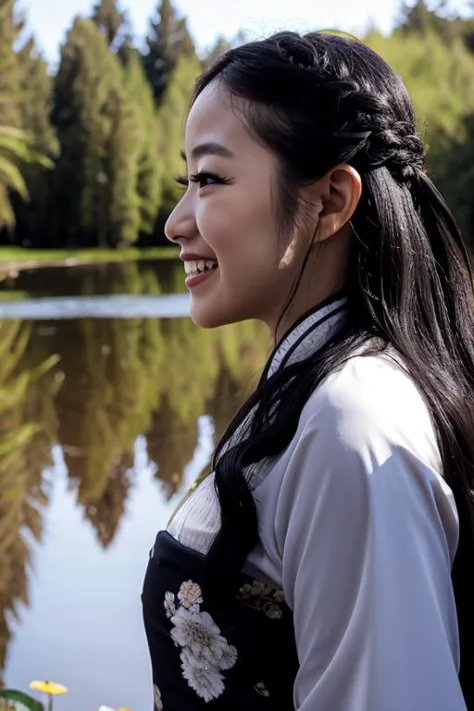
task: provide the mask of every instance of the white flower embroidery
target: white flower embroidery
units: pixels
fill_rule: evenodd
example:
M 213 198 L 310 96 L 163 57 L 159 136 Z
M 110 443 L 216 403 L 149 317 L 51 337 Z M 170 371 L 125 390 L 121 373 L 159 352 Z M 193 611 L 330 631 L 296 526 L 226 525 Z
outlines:
M 206 612 L 195 612 L 187 610 L 181 607 L 171 619 L 174 628 L 171 633 L 172 638 L 180 647 L 187 647 L 196 659 L 196 666 L 203 666 L 207 664 L 217 664 L 223 655 L 225 650 L 228 645 L 226 640 L 220 635 L 220 631 L 210 615 Z M 199 660 L 202 660 L 202 665 Z
M 235 646 L 227 645 L 219 662 L 219 665 L 222 670 L 227 670 L 232 668 L 235 664 L 237 660 L 238 655 Z
M 183 676 L 187 681 L 189 685 L 196 693 L 207 702 L 220 696 L 224 690 L 224 679 L 222 674 L 217 667 L 210 667 L 206 669 L 194 667 L 182 662 Z
M 157 685 L 154 685 L 154 711 L 163 711 L 163 705 L 161 695 L 161 693 Z
M 178 593 L 178 599 L 181 605 L 188 609 L 194 606 L 202 604 L 203 600 L 200 586 L 192 581 L 190 580 L 182 584 Z
M 237 651 L 221 634 L 220 630 L 209 613 L 199 610 L 203 600 L 200 586 L 190 580 L 182 584 L 176 597 L 172 592 L 166 592 L 164 607 L 172 625 L 171 636 L 176 646 L 181 647 L 180 659 L 184 677 L 192 689 L 207 702 L 221 695 L 225 689 L 223 672 L 233 667 L 237 660 Z
M 166 615 L 169 619 L 170 618 L 175 614 L 176 610 L 173 593 L 169 592 L 168 591 L 165 595 L 165 599 L 164 606 L 166 611 Z

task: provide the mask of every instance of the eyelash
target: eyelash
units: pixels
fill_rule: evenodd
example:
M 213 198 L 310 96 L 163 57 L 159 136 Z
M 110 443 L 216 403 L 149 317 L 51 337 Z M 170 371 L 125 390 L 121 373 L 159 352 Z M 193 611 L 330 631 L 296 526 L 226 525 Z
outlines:
M 194 183 L 198 183 L 200 188 L 208 187 L 206 185 L 202 185 L 202 182 L 207 179 L 214 181 L 214 184 L 220 184 L 229 185 L 231 182 L 229 178 L 223 177 L 211 172 L 207 171 L 202 171 L 197 173 L 190 176 L 189 179 L 185 176 L 177 176 L 175 179 L 178 184 L 182 186 L 187 188 L 190 182 Z

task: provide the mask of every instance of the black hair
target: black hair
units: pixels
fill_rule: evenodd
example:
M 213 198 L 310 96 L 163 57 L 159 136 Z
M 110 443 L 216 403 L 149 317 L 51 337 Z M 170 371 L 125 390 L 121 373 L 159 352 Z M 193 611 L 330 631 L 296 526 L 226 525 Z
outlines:
M 297 216 L 299 188 L 317 180 L 338 164 L 348 163 L 359 172 L 364 190 L 352 222 L 353 234 L 347 287 L 348 316 L 344 326 L 331 341 L 300 363 L 281 369 L 269 379 L 264 378 L 231 424 L 217 448 L 214 459 L 216 489 L 222 510 L 220 530 L 207 556 L 205 586 L 216 595 L 230 594 L 248 555 L 258 540 L 257 511 L 248 482 L 246 467 L 283 452 L 295 434 L 302 409 L 310 395 L 328 374 L 350 358 L 356 347 L 365 344 L 371 353 L 383 351 L 389 344 L 400 354 L 404 367 L 425 397 L 437 434 L 445 478 L 454 493 L 460 520 L 460 540 L 452 572 L 460 634 L 461 656 L 460 681 L 468 707 L 474 710 L 474 584 L 468 571 L 474 562 L 474 547 L 472 494 L 474 478 L 474 354 L 473 281 L 469 257 L 454 219 L 445 202 L 424 169 L 424 145 L 417 133 L 415 114 L 403 82 L 380 56 L 358 40 L 328 33 L 299 34 L 286 32 L 227 51 L 197 82 L 195 99 L 211 81 L 218 80 L 231 99 L 236 99 L 252 134 L 277 154 L 278 164 L 277 188 L 282 220 L 289 222 Z M 228 446 L 229 439 L 252 408 L 256 411 L 249 433 L 233 446 Z

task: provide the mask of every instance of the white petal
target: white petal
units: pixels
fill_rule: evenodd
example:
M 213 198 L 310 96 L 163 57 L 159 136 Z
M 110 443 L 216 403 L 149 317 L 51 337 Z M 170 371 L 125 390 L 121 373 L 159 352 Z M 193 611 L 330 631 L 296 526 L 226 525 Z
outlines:
M 230 645 L 226 645 L 224 652 L 219 662 L 219 666 L 221 670 L 227 670 L 233 667 L 237 660 L 238 655 L 237 650 L 234 646 Z
M 216 635 L 220 635 L 220 630 L 210 615 L 206 612 L 201 612 L 199 616 L 200 622 L 211 634 Z
M 187 681 L 190 687 L 195 691 L 197 695 L 204 699 L 205 703 L 220 696 L 224 690 L 224 681 L 223 676 L 216 668 L 212 667 L 208 669 L 204 669 L 193 667 L 187 664 L 186 660 L 182 659 L 183 676 Z

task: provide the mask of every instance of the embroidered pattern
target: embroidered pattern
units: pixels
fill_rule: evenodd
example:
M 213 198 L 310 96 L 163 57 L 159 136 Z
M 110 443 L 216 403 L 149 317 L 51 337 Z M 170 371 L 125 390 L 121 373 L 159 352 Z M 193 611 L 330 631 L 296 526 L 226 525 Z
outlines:
M 155 683 L 154 688 L 154 711 L 163 711 L 163 705 L 161 695 L 161 693 L 157 685 Z
M 237 592 L 237 599 L 244 604 L 255 609 L 262 611 L 265 615 L 271 619 L 280 619 L 283 614 L 282 604 L 284 601 L 284 595 L 283 590 L 276 588 L 272 588 L 259 581 L 254 581 L 245 585 Z
M 200 586 L 189 579 L 181 585 L 177 595 L 170 592 L 166 593 L 164 603 L 166 614 L 173 626 L 171 636 L 176 647 L 181 647 L 180 657 L 183 676 L 194 691 L 207 702 L 221 695 L 225 689 L 223 672 L 233 667 L 237 660 L 237 650 L 222 636 L 219 628 L 208 613 L 200 609 L 203 599 Z
M 181 585 L 180 589 L 178 593 L 178 599 L 181 605 L 188 609 L 190 608 L 194 608 L 194 606 L 198 606 L 203 603 L 203 599 L 201 593 L 201 589 L 199 585 L 191 581 L 187 581 Z
M 263 682 L 258 682 L 258 683 L 253 686 L 255 687 L 253 687 L 258 694 L 264 697 L 269 697 L 270 695 L 269 691 L 268 691 Z

